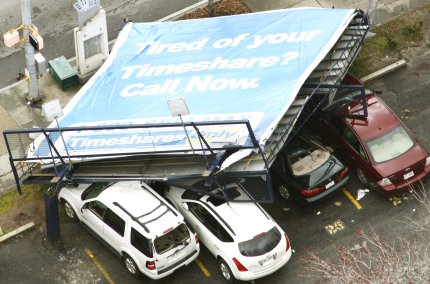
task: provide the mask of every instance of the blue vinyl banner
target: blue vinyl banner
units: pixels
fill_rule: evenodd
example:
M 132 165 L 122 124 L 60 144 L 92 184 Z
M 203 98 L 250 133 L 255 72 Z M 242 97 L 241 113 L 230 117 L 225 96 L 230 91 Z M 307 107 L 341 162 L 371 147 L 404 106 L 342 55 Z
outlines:
M 249 120 L 256 137 L 262 146 L 292 103 L 304 81 L 334 45 L 354 15 L 354 10 L 346 9 L 298 8 L 232 16 L 170 22 L 128 23 L 121 32 L 107 61 L 69 103 L 64 110 L 64 116 L 58 121 L 61 127 L 125 125 L 180 122 L 181 117 L 185 122 Z M 161 130 L 152 129 L 151 133 L 137 137 L 135 132 L 99 132 L 64 134 L 68 150 L 77 153 L 101 153 L 115 149 L 119 151 L 145 151 L 145 146 L 153 149 L 154 145 L 168 149 L 180 149 L 189 143 L 184 135 L 183 129 Z M 229 134 L 220 138 L 219 129 L 207 129 L 221 143 L 243 143 L 243 130 L 224 132 Z M 179 117 L 169 109 L 169 100 L 183 99 L 188 112 Z

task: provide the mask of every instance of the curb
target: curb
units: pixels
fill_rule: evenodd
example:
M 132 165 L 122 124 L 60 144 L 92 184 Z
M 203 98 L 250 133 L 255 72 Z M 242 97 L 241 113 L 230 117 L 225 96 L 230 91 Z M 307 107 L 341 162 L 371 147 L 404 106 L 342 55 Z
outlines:
M 208 0 L 203 0 L 176 12 L 165 17 L 156 21 L 157 22 L 163 22 L 173 20 L 175 20 L 193 11 L 203 7 L 204 6 L 208 4 Z M 214 0 L 214 3 L 213 3 L 215 6 L 215 3 L 221 1 L 219 0 Z
M 8 233 L 0 237 L 0 243 L 19 234 L 32 228 L 36 225 L 35 224 L 34 222 L 31 222 L 27 224 L 14 230 L 14 231 Z
M 404 59 L 402 59 L 398 61 L 381 69 L 366 76 L 361 78 L 360 80 L 364 83 L 366 83 L 376 79 L 388 73 L 398 69 L 406 65 L 406 60 Z
M 1 89 L 0 88 L 0 93 L 1 95 L 4 91 L 5 92 L 10 89 L 21 84 L 25 83 L 25 79 L 23 79 L 21 80 L 16 82 Z

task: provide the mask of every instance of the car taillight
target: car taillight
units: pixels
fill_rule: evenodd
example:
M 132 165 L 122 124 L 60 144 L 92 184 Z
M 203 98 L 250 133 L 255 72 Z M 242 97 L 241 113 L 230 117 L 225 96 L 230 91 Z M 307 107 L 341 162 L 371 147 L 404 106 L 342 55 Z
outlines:
M 301 195 L 306 197 L 313 196 L 323 191 L 324 189 L 324 187 L 317 187 L 319 188 L 307 189 L 301 190 L 300 193 Z
M 392 183 L 389 178 L 384 178 L 376 183 L 378 183 L 378 185 L 383 186 L 391 185 Z
M 430 156 L 429 156 L 426 158 L 425 167 L 430 166 Z
M 335 182 L 338 182 L 342 180 L 349 172 L 349 168 L 347 167 L 345 167 L 339 174 L 335 179 Z
M 155 261 L 147 261 L 146 264 L 146 268 L 150 270 L 155 270 L 156 268 Z
M 236 258 L 234 258 L 232 259 L 236 266 L 238 270 L 239 271 L 243 272 L 248 271 Z
M 285 235 L 286 243 L 286 250 L 287 252 L 290 248 L 290 242 L 288 237 L 286 233 Z
M 165 234 L 173 230 L 173 227 L 171 227 L 163 231 L 163 234 Z
M 266 234 L 267 233 L 264 232 L 260 233 L 254 236 L 253 239 L 259 238 L 260 237 Z

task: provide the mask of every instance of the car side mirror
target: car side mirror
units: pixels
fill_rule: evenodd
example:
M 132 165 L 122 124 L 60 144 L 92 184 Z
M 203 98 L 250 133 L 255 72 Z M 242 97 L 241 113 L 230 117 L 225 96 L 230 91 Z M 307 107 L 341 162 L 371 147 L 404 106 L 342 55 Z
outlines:
M 382 94 L 382 90 L 373 90 L 374 93 L 378 95 Z
M 86 203 L 81 207 L 81 210 L 82 214 L 84 209 L 88 209 L 88 203 Z
M 182 205 L 183 208 L 188 211 L 189 209 L 189 207 L 187 203 L 183 202 Z

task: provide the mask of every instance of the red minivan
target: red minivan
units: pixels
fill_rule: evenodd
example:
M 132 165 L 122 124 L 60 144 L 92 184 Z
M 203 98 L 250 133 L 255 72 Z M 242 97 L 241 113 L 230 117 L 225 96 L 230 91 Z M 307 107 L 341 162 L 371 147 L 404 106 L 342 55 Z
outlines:
M 364 101 L 361 94 L 362 90 L 356 89 L 343 89 L 339 90 L 333 102 L 323 109 L 321 113 L 315 117 L 312 124 L 325 141 L 335 149 L 341 159 L 355 167 L 358 178 L 362 184 L 376 189 L 384 193 L 395 194 L 404 189 L 408 189 L 410 185 L 426 177 L 430 172 L 430 159 L 429 154 L 392 110 L 371 90 L 364 88 Z M 344 84 L 364 87 L 362 83 L 351 75 L 347 75 Z M 367 117 L 360 117 L 355 115 L 365 113 L 362 102 L 366 103 Z

